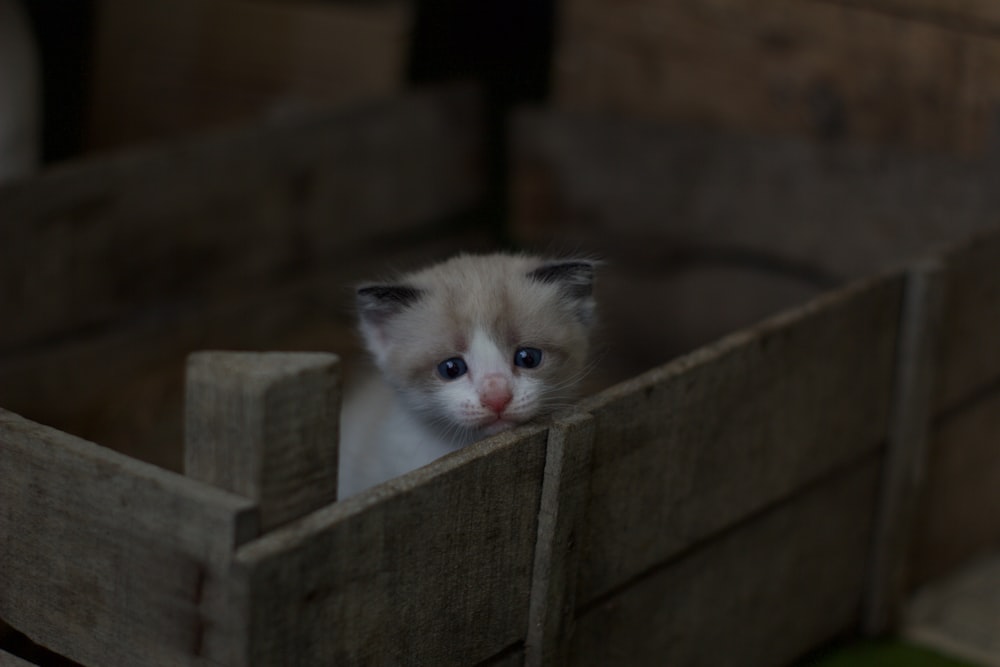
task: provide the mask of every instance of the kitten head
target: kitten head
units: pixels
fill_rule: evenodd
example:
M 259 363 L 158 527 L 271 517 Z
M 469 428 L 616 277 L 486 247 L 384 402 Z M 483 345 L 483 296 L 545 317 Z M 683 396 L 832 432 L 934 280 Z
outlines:
M 409 408 L 459 441 L 500 431 L 548 412 L 569 400 L 584 371 L 594 310 L 592 290 L 594 263 L 584 260 L 545 260 L 529 256 L 496 254 L 481 256 L 463 255 L 389 283 L 363 285 L 357 292 L 361 331 L 366 344 L 381 371 Z

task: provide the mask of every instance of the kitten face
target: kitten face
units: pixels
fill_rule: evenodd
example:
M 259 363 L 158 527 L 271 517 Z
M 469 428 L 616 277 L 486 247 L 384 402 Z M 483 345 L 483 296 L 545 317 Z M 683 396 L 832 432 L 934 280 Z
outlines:
M 547 260 L 516 255 L 459 256 L 389 284 L 367 285 L 357 290 L 361 331 L 378 367 L 409 408 L 456 441 L 467 441 L 508 428 L 566 404 L 585 369 L 594 305 L 592 296 L 593 264 L 582 260 Z

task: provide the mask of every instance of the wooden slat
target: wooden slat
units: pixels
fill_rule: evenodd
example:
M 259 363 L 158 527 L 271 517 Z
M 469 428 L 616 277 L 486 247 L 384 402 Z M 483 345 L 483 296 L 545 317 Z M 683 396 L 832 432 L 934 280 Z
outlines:
M 934 425 L 929 446 L 926 476 L 910 558 L 912 562 L 909 584 L 914 587 L 946 574 L 969 559 L 987 550 L 1000 548 L 1000 522 L 996 510 L 1000 505 L 1000 460 L 997 455 L 1000 450 L 1000 391 L 996 391 Z
M 161 313 L 173 303 L 197 296 L 244 294 L 272 286 L 276 281 L 314 273 L 384 236 L 414 233 L 422 224 L 463 211 L 475 202 L 483 189 L 477 95 L 469 89 L 441 89 L 338 113 L 317 113 L 219 133 L 179 143 L 60 167 L 30 181 L 0 189 L 0 308 L 18 317 L 6 317 L 0 332 L 0 351 L 61 337 L 149 313 Z
M 0 410 L 0 593 L 0 617 L 41 645 L 80 662 L 99 665 L 126 664 L 163 665 L 232 663 L 243 622 L 233 607 L 227 583 L 228 564 L 236 547 L 257 535 L 257 514 L 253 502 L 111 452 L 101 447 Z
M 844 474 L 838 475 L 676 560 L 666 564 L 622 591 L 581 612 L 573 642 L 572 665 L 739 665 L 748 667 L 790 664 L 796 658 L 853 627 L 858 619 L 878 481 L 878 459 L 870 458 Z
M 583 540 L 579 600 L 582 604 L 624 583 L 714 533 L 881 445 L 886 435 L 901 287 L 899 277 L 887 277 L 865 282 L 827 296 L 613 388 L 581 404 L 595 418 L 595 439 L 587 527 Z
M 235 575 L 240 583 L 240 594 L 250 614 L 249 653 L 263 664 L 398 664 L 463 665 L 487 660 L 523 640 L 528 621 L 528 602 L 545 454 L 545 429 L 529 427 L 471 446 L 412 473 L 346 499 L 270 533 L 238 550 Z
M 929 434 L 932 414 L 931 400 L 938 360 L 937 353 L 942 320 L 943 294 L 943 268 L 939 262 L 927 261 L 911 267 L 906 273 L 896 356 L 896 365 L 885 458 L 863 617 L 864 630 L 871 635 L 884 635 L 897 627 L 905 596 L 909 554 L 918 505 L 924 482 Z
M 191 355 L 187 362 L 185 402 L 185 475 L 254 500 L 259 506 L 261 528 L 264 532 L 336 501 L 337 489 L 340 388 L 337 356 L 327 353 L 268 353 L 202 352 Z
M 622 257 L 630 279 L 668 278 L 699 270 L 724 268 L 817 288 L 829 288 L 831 281 L 861 278 L 924 254 L 941 243 L 955 241 L 996 225 L 995 211 L 1000 207 L 1000 161 L 960 159 L 853 145 L 823 145 L 789 138 L 752 136 L 575 113 L 522 112 L 515 123 L 513 228 L 519 242 L 543 246 L 555 244 L 598 252 L 605 257 Z M 742 307 L 734 298 L 732 308 Z
M 538 519 L 538 535 L 535 548 L 528 626 L 526 634 L 525 665 L 540 667 L 566 664 L 576 601 L 576 589 L 580 557 L 579 536 L 585 529 L 587 500 L 586 493 L 594 435 L 593 420 L 588 414 L 577 413 L 554 422 L 549 431 L 546 453 L 545 473 Z
M 1000 383 L 1000 347 L 997 343 L 1000 324 L 1000 228 L 995 228 L 972 237 L 944 256 L 946 271 L 944 326 L 942 331 L 941 370 L 935 398 L 935 412 L 959 408 L 963 402 L 974 400 L 977 394 L 986 391 Z
M 946 22 L 915 20 L 906 14 L 871 10 L 860 3 L 730 0 L 683 0 L 669 3 L 641 0 L 623 6 L 611 0 L 570 0 L 561 14 L 554 78 L 555 100 L 562 106 L 775 133 L 798 133 L 819 138 L 841 138 L 878 143 L 899 142 L 923 147 L 981 150 L 993 133 L 993 110 L 1000 99 L 1000 41 L 994 36 L 960 32 Z

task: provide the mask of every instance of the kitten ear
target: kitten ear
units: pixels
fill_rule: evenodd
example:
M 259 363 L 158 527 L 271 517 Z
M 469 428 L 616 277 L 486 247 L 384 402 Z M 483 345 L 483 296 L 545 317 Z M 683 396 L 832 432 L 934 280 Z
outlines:
M 548 262 L 528 273 L 529 278 L 541 282 L 558 286 L 564 296 L 577 302 L 575 306 L 579 317 L 584 323 L 589 325 L 593 318 L 594 305 L 593 292 L 593 286 L 596 263 L 588 260 L 573 259 Z
M 358 288 L 356 295 L 361 331 L 368 347 L 375 357 L 380 366 L 387 352 L 386 345 L 387 341 L 386 328 L 393 317 L 419 300 L 422 295 L 421 290 L 405 285 L 365 285 Z
M 377 284 L 360 286 L 357 290 L 357 302 L 359 312 L 362 318 L 377 321 L 384 321 L 417 301 L 421 296 L 421 291 L 413 287 L 405 285 L 387 285 Z

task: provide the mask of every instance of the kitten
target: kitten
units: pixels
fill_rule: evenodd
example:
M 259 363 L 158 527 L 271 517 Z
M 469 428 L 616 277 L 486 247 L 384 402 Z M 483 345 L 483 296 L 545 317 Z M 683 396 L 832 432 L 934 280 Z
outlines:
M 418 467 L 481 438 L 544 415 L 567 403 L 584 373 L 595 307 L 592 291 L 594 263 L 584 260 L 549 260 L 523 255 L 498 254 L 479 256 L 462 255 L 388 283 L 363 285 L 356 291 L 361 335 L 382 377 L 371 373 L 364 383 L 346 397 L 342 414 L 339 494 L 341 498 Z

